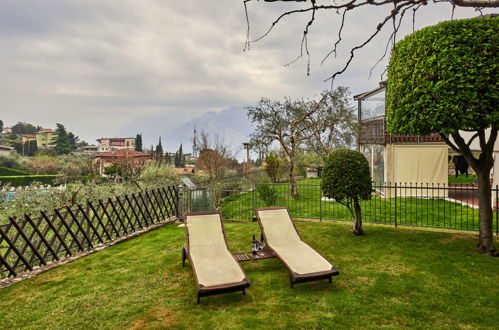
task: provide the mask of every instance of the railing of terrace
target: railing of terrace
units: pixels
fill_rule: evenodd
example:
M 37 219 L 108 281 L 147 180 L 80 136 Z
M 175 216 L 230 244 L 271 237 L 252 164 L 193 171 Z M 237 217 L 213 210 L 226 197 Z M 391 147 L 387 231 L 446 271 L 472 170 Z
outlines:
M 478 198 L 478 191 L 476 186 L 470 185 L 439 185 L 406 183 L 402 184 L 374 183 L 372 196 L 370 200 L 361 202 L 363 221 L 382 224 L 439 228 L 473 231 L 479 231 Z M 344 205 L 324 197 L 321 192 L 319 184 L 297 184 L 299 196 L 293 197 L 289 196 L 289 183 L 269 184 L 276 192 L 276 199 L 272 206 L 287 206 L 294 218 L 300 218 L 326 220 L 352 220 L 350 213 Z M 226 220 L 239 221 L 251 221 L 254 215 L 253 209 L 267 206 L 256 190 L 256 189 L 242 191 L 236 190 L 210 191 L 209 196 L 213 196 L 211 202 L 205 203 L 207 210 L 219 209 Z M 492 190 L 493 200 L 493 225 L 495 234 L 499 236 L 499 187 L 495 186 Z M 185 194 L 184 201 L 187 212 L 192 204 L 192 196 Z M 198 204 L 198 211 L 202 211 Z
M 36 266 L 46 265 L 51 262 L 58 261 L 135 232 L 167 219 L 178 218 L 180 213 L 179 190 L 176 185 L 163 188 L 145 190 L 138 193 L 110 198 L 106 201 L 100 200 L 55 209 L 51 213 L 43 211 L 38 215 L 25 214 L 22 219 L 11 218 L 8 224 L 0 225 L 0 278 L 14 277 L 23 272 L 33 270 Z

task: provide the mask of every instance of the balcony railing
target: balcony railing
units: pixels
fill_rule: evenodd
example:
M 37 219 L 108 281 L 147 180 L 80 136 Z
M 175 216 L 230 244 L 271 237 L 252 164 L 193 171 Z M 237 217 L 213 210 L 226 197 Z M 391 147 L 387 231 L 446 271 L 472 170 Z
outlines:
M 417 143 L 440 142 L 445 142 L 440 136 L 439 134 L 434 133 L 425 136 L 413 135 L 395 135 L 389 134 L 386 130 L 386 125 L 385 118 L 384 116 L 378 117 L 367 120 L 361 121 L 361 133 L 359 141 L 360 144 L 376 144 L 399 143 Z

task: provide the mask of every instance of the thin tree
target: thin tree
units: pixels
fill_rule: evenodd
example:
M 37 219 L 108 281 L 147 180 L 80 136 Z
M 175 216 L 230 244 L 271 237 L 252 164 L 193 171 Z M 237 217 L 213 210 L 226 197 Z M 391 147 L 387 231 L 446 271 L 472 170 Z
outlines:
M 185 158 L 183 152 L 183 148 L 182 144 L 181 144 L 178 151 L 178 160 L 179 166 L 177 167 L 184 167 L 185 165 Z
M 230 145 L 226 144 L 222 138 L 217 135 L 211 138 L 207 132 L 201 131 L 198 137 L 197 145 L 200 151 L 198 160 L 197 161 L 197 166 L 208 174 L 211 183 L 217 184 L 221 178 L 223 178 L 225 171 L 234 155 Z
M 158 164 L 160 164 L 162 162 L 163 158 L 163 150 L 161 141 L 161 137 L 159 137 L 159 142 L 157 146 L 156 145 L 155 154 L 155 159 Z
M 143 151 L 142 134 L 142 133 L 138 134 L 137 133 L 135 140 L 135 151 L 141 152 Z

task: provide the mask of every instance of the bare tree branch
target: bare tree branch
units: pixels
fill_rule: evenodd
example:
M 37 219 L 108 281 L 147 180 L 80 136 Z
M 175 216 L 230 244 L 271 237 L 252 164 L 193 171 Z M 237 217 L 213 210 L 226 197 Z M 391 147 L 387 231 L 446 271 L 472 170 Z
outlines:
M 310 2 L 310 5 L 304 8 L 295 9 L 283 12 L 272 22 L 268 30 L 254 40 L 250 40 L 248 10 L 247 3 L 253 0 L 243 0 L 244 4 L 246 19 L 248 25 L 245 49 L 249 49 L 250 44 L 258 41 L 268 36 L 277 24 L 278 24 L 284 19 L 293 15 L 312 12 L 311 18 L 307 22 L 300 45 L 300 53 L 296 59 L 286 64 L 287 67 L 303 57 L 303 51 L 304 47 L 308 58 L 307 65 L 307 75 L 310 74 L 310 54 L 308 48 L 308 33 L 316 18 L 316 12 L 330 10 L 343 10 L 342 15 L 341 24 L 338 33 L 338 39 L 334 44 L 333 49 L 329 51 L 321 61 L 321 65 L 333 54 L 337 57 L 337 50 L 342 38 L 342 34 L 345 24 L 345 19 L 346 13 L 360 7 L 384 6 L 389 4 L 393 5 L 393 9 L 389 13 L 377 26 L 375 31 L 362 43 L 350 49 L 350 56 L 342 68 L 325 80 L 325 82 L 331 80 L 331 85 L 333 84 L 334 78 L 346 71 L 354 58 L 356 51 L 362 48 L 371 42 L 379 33 L 389 20 L 393 20 L 394 30 L 390 36 L 390 40 L 395 43 L 397 33 L 405 13 L 408 9 L 413 8 L 413 33 L 415 22 L 415 12 L 422 6 L 428 5 L 428 0 L 368 0 L 362 1 L 356 0 L 352 0 L 342 3 L 335 0 L 330 0 L 331 4 L 316 5 L 316 0 L 264 0 L 264 2 L 290 2 L 303 3 Z M 445 2 L 449 3 L 453 6 L 451 16 L 453 19 L 455 7 L 494 8 L 499 7 L 499 0 L 432 0 L 434 3 L 439 2 Z M 371 70 L 378 65 L 380 61 L 386 57 L 387 49 L 382 57 L 374 66 Z M 394 23 L 398 20 L 398 24 Z

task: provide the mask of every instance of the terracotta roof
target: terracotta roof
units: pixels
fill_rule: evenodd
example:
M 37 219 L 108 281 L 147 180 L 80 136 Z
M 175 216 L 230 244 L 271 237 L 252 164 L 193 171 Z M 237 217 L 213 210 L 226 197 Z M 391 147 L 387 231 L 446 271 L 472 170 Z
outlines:
M 42 133 L 47 132 L 47 133 L 51 132 L 55 132 L 54 130 L 50 129 L 41 129 L 36 133 Z
M 140 152 L 133 150 L 125 149 L 122 149 L 118 150 L 113 150 L 109 152 L 98 153 L 95 157 L 112 157 L 116 158 L 135 157 L 150 157 L 150 154 L 145 152 Z

